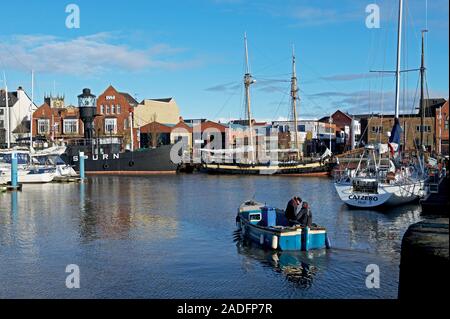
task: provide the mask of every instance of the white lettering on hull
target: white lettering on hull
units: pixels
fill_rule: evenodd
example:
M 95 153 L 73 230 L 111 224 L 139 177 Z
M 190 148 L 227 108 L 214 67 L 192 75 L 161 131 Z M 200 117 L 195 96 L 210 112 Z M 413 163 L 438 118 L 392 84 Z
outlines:
M 118 153 L 116 154 L 111 154 L 111 159 L 116 160 L 116 159 L 120 159 L 120 154 Z M 102 156 L 102 160 L 109 160 L 110 158 L 109 154 L 103 154 Z M 79 157 L 78 155 L 74 155 L 72 158 L 73 162 L 77 162 L 79 161 Z M 99 157 L 98 155 L 92 155 L 91 160 L 96 161 L 100 158 Z M 90 159 L 88 158 L 90 157 L 85 155 L 85 159 Z

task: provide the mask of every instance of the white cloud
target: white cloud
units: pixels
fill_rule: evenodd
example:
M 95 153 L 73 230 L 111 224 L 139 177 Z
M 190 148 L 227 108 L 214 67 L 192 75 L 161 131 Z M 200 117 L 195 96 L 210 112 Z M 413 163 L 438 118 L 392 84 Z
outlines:
M 39 72 L 58 73 L 72 75 L 90 75 L 102 73 L 108 70 L 127 71 L 139 71 L 154 68 L 173 70 L 196 67 L 203 62 L 199 59 L 182 59 L 179 55 L 188 49 L 173 47 L 167 44 L 159 44 L 143 49 L 132 48 L 123 44 L 117 44 L 120 35 L 106 32 L 93 34 L 69 39 L 65 39 L 50 35 L 15 35 L 2 39 L 1 43 L 0 58 L 3 64 L 7 67 L 17 69 L 35 70 Z

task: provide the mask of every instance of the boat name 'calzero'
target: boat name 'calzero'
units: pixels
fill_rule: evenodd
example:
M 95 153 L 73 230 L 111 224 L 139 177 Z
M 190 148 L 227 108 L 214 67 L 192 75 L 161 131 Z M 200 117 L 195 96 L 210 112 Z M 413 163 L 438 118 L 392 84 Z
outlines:
M 378 201 L 378 197 L 374 196 L 362 195 L 349 195 L 348 199 L 352 200 L 363 201 L 361 200 L 368 201 Z

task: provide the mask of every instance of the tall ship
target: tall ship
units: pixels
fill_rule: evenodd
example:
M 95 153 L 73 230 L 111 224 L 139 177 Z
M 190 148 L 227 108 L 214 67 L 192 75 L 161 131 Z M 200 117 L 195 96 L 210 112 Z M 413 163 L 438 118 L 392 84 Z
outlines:
M 355 170 L 348 168 L 338 175 L 335 184 L 336 191 L 343 202 L 351 207 L 364 208 L 374 208 L 389 205 L 389 206 L 410 203 L 423 197 L 427 194 L 426 183 L 427 178 L 425 158 L 423 148 L 423 133 L 416 156 L 405 156 L 400 147 L 402 130 L 399 119 L 400 81 L 401 67 L 402 14 L 403 10 L 403 1 L 399 0 L 398 26 L 397 53 L 397 61 L 395 73 L 396 79 L 395 104 L 395 111 L 394 124 L 389 135 L 389 139 L 387 144 L 366 145 Z M 421 84 L 421 92 L 420 105 L 422 109 L 422 127 L 423 129 L 424 86 L 423 82 L 425 69 L 424 62 L 424 32 L 422 32 L 422 61 L 420 70 Z
M 247 36 L 244 35 L 246 73 L 244 77 L 246 116 L 247 137 L 248 143 L 239 149 L 217 150 L 202 150 L 210 155 L 207 160 L 202 163 L 203 170 L 210 174 L 231 174 L 254 175 L 329 175 L 334 165 L 331 161 L 331 152 L 328 148 L 325 153 L 320 157 L 307 160 L 302 160 L 298 135 L 297 102 L 299 99 L 297 82 L 295 53 L 293 48 L 292 57 L 291 98 L 291 103 L 294 126 L 294 148 L 288 150 L 270 149 L 270 152 L 287 152 L 295 153 L 294 160 L 283 161 L 275 160 L 269 159 L 262 160 L 256 157 L 257 150 L 257 146 L 255 142 L 257 132 L 253 126 L 253 122 L 251 110 L 250 87 L 255 81 L 250 72 L 248 53 Z M 223 160 L 228 155 L 234 158 L 231 160 Z M 248 155 L 246 156 L 234 156 L 239 153 Z
M 95 130 L 93 122 L 96 115 L 96 96 L 91 93 L 90 89 L 85 88 L 78 98 L 80 117 L 84 125 L 84 139 L 70 141 L 66 149 L 65 153 L 61 156 L 67 164 L 72 165 L 77 171 L 79 170 L 80 156 L 83 156 L 86 174 L 123 174 L 130 175 L 137 174 L 141 175 L 150 174 L 157 174 L 176 173 L 178 165 L 173 162 L 170 157 L 171 145 L 165 145 L 153 148 L 149 148 L 134 150 L 133 139 L 133 114 L 130 110 L 129 120 L 130 122 L 131 150 L 122 150 L 122 143 L 112 139 L 110 144 L 101 143 L 94 135 Z

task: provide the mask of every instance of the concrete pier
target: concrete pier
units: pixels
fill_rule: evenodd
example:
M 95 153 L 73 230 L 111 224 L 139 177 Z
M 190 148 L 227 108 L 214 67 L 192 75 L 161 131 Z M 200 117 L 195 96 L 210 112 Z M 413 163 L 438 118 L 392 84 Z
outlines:
M 399 288 L 399 299 L 439 299 L 446 298 L 447 294 L 449 275 L 448 269 L 449 263 L 449 218 L 437 218 L 430 219 L 414 224 L 409 227 L 402 240 Z

